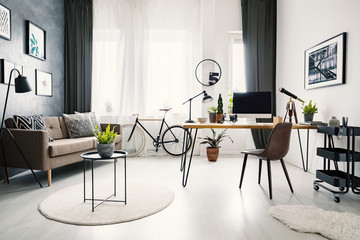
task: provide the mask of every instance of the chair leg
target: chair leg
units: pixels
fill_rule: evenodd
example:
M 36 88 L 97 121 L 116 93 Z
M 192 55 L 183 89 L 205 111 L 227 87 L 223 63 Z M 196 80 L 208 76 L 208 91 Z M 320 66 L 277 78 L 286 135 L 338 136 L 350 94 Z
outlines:
M 258 183 L 259 185 L 261 181 L 261 177 L 262 165 L 262 160 L 263 159 L 259 158 L 259 166 L 258 179 Z
M 283 168 L 285 175 L 291 191 L 293 194 L 293 190 L 292 186 L 287 170 L 283 159 L 280 159 L 281 164 Z
M 270 199 L 272 199 L 272 187 L 271 172 L 271 164 L 269 159 L 266 160 L 267 162 L 268 178 L 269 191 Z
M 239 188 L 241 188 L 244 174 L 247 160 L 248 154 L 245 154 L 244 157 L 243 165 L 241 175 L 239 186 Z

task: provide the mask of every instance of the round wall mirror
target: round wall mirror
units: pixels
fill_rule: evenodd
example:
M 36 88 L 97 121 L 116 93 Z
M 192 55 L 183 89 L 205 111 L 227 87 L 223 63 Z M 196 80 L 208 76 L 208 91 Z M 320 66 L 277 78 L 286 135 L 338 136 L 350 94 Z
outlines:
M 201 84 L 205 86 L 211 86 L 215 84 L 220 80 L 222 73 L 221 67 L 220 66 L 215 60 L 211 59 L 204 59 L 198 63 L 195 70 L 195 74 L 197 81 Z

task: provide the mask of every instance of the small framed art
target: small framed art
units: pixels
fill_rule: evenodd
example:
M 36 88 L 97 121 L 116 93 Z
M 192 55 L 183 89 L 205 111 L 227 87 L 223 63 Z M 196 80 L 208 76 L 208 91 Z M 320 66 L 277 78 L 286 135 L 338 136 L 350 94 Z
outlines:
M 10 72 L 11 74 L 12 69 L 16 68 L 20 73 L 22 76 L 23 72 L 23 66 L 21 65 L 10 62 L 4 59 L 0 59 L 0 77 L 1 83 L 6 84 L 10 83 L 9 82 Z M 11 84 L 9 85 L 15 85 L 15 78 L 18 77 L 18 73 L 19 72 L 15 71 L 12 73 L 11 80 Z
M 46 31 L 41 28 L 33 23 L 29 21 L 26 21 L 27 28 L 26 41 L 27 44 L 26 49 L 26 53 L 30 55 L 39 59 L 44 60 L 46 59 Z
M 0 4 L 0 37 L 5 38 L 3 39 L 11 40 L 11 10 L 4 6 L 5 5 Z
M 310 89 L 330 86 L 337 85 L 345 83 L 345 67 L 346 45 L 346 33 L 342 33 L 320 43 L 305 51 L 305 70 L 304 83 L 305 89 Z
M 52 74 L 47 72 L 46 72 L 36 69 L 36 95 L 47 96 L 51 97 L 53 94 Z

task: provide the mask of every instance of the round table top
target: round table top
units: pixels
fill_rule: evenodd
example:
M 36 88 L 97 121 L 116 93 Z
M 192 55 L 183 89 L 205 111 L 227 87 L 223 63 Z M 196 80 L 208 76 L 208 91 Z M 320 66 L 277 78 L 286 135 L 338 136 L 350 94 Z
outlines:
M 112 156 L 108 158 L 103 158 L 99 155 L 97 151 L 90 152 L 86 152 L 80 155 L 81 157 L 85 159 L 96 160 L 103 160 L 114 159 L 124 157 L 128 154 L 127 152 L 118 150 L 115 150 Z

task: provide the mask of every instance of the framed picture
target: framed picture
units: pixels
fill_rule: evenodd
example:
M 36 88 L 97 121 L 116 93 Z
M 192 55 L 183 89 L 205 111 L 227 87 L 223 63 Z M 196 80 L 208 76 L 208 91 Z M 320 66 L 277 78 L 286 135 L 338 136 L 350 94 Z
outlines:
M 6 59 L 1 59 L 0 62 L 0 73 L 1 83 L 8 84 L 11 70 L 15 68 L 19 71 L 22 76 L 23 72 L 23 68 L 22 65 L 17 64 L 4 60 Z M 19 72 L 15 71 L 12 73 L 11 80 L 11 84 L 9 85 L 15 85 L 15 78 L 18 77 L 18 73 Z
M 342 33 L 321 43 L 320 43 L 305 51 L 305 70 L 304 83 L 305 89 L 310 89 L 330 86 L 337 85 L 345 83 L 345 66 L 346 44 L 346 33 Z
M 27 21 L 27 32 L 26 37 L 27 37 L 26 41 L 27 45 L 26 48 L 26 53 L 30 55 L 39 59 L 44 60 L 46 59 L 46 31 L 41 28 L 33 23 L 29 21 Z
M 52 74 L 36 69 L 36 95 L 47 96 L 51 97 L 53 95 L 52 78 Z
M 11 40 L 11 10 L 4 6 L 5 5 L 0 4 L 0 37 L 5 38 L 3 39 Z

